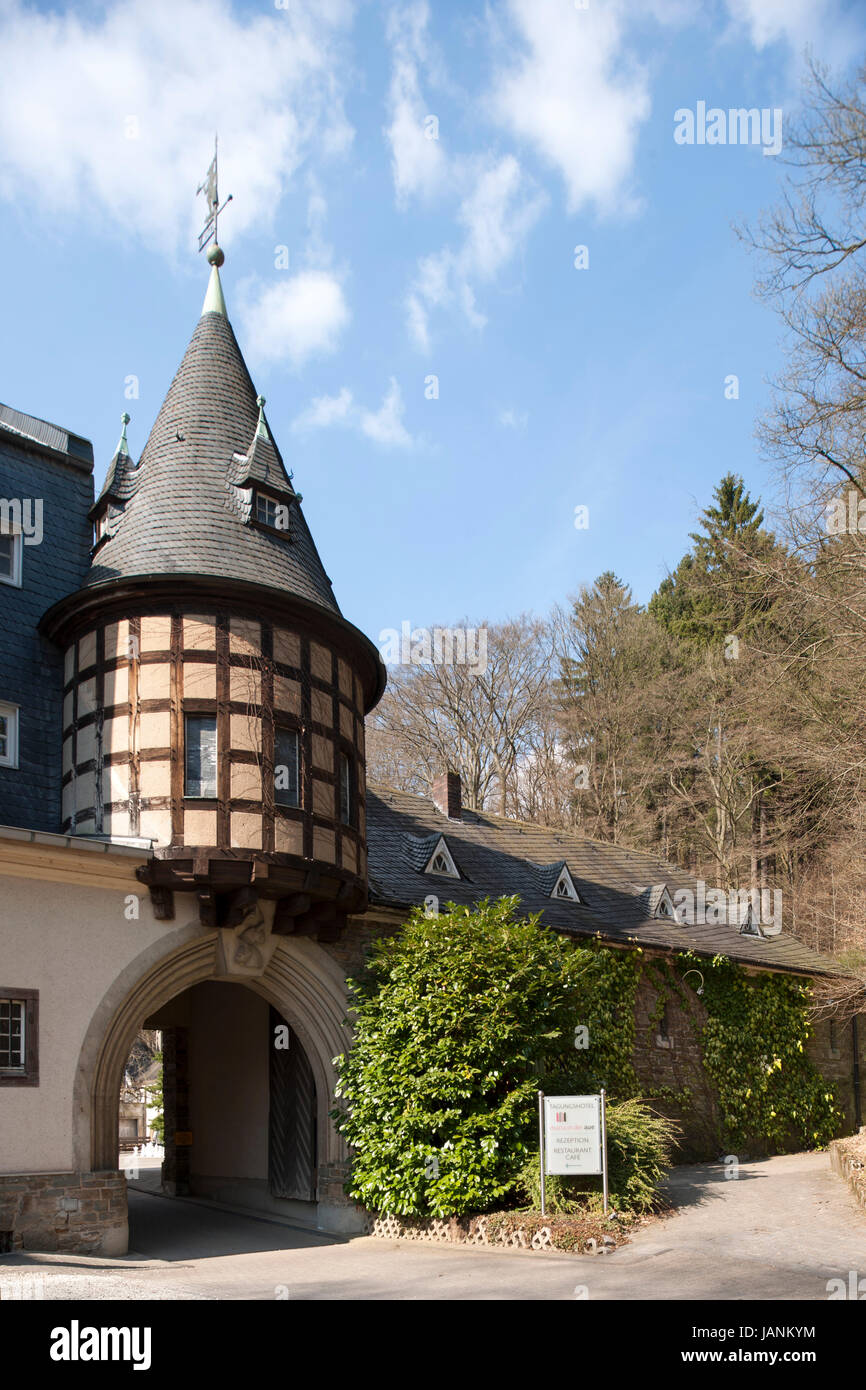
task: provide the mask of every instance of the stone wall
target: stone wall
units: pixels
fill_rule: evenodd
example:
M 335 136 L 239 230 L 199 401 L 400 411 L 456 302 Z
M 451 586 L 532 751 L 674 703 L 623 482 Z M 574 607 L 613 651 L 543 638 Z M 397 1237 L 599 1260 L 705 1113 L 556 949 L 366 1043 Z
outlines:
M 636 995 L 634 1066 L 640 1080 L 653 1090 L 664 1087 L 676 1091 L 688 1088 L 692 1096 L 687 1108 L 657 1097 L 650 1098 L 654 1107 L 678 1120 L 683 1129 L 679 1153 L 679 1161 L 699 1161 L 718 1157 L 718 1098 L 703 1066 L 699 1041 L 693 1022 L 675 995 L 652 976 L 643 975 Z M 851 1021 L 832 1024 L 828 1018 L 813 1022 L 805 1052 L 821 1076 L 834 1084 L 850 1130 L 858 1123 L 853 1084 L 853 1042 Z M 700 1030 L 707 1015 L 697 994 L 689 1001 Z M 866 1076 L 865 1029 L 860 1028 L 860 1075 Z M 659 990 L 665 994 L 665 1011 L 660 1019 Z
M 697 1161 L 718 1157 L 718 1107 L 716 1095 L 703 1066 L 699 1042 L 693 1021 L 675 995 L 652 976 L 643 975 L 638 986 L 635 1002 L 635 1041 L 632 1061 L 639 1079 L 650 1089 L 666 1088 L 675 1093 L 687 1088 L 691 1094 L 690 1104 L 685 1107 L 663 1097 L 648 1097 L 653 1108 L 676 1119 L 683 1131 L 679 1149 L 679 1161 Z M 699 998 L 695 996 L 693 1005 L 695 1017 L 701 1026 L 707 1016 Z M 665 1012 L 660 1015 L 659 991 L 664 993 Z
M 15 1249 L 111 1255 L 125 1253 L 128 1240 L 126 1178 L 118 1169 L 96 1172 L 0 1175 L 0 1238 L 6 1248 Z

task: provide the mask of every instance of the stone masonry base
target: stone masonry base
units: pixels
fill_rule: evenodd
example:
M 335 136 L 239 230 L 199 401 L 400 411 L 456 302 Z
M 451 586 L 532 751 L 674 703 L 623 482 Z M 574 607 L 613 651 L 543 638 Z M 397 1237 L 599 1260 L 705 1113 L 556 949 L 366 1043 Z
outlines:
M 866 1127 L 861 1127 L 858 1134 L 834 1141 L 829 1146 L 830 1159 L 832 1168 L 843 1180 L 847 1181 L 852 1194 L 861 1205 L 866 1209 Z
M 0 1249 L 111 1255 L 126 1254 L 128 1239 L 126 1178 L 119 1170 L 98 1171 L 0 1175 Z

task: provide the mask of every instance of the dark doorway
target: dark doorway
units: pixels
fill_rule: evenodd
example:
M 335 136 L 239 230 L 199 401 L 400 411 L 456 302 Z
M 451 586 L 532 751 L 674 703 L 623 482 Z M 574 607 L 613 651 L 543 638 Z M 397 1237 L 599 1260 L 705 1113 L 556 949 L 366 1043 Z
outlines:
M 299 1038 L 272 1006 L 269 1011 L 270 1029 L 268 1172 L 270 1193 L 276 1198 L 316 1201 L 315 1175 L 317 1168 L 316 1117 L 316 1089 L 312 1070 Z M 277 1029 L 288 1029 L 288 1048 L 276 1048 Z

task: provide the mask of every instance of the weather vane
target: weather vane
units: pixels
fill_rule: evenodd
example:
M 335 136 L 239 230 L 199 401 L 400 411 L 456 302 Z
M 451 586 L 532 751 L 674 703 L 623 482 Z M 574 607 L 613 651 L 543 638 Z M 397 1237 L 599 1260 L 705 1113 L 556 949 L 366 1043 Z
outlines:
M 208 209 L 208 215 L 199 237 L 198 250 L 202 250 L 213 239 L 213 246 L 207 257 L 211 263 L 219 265 L 223 262 L 224 256 L 218 244 L 218 216 L 232 199 L 231 193 L 220 208 L 219 202 L 218 183 L 218 138 L 215 134 L 214 149 L 214 156 L 204 180 L 197 189 L 197 194 L 205 193 Z

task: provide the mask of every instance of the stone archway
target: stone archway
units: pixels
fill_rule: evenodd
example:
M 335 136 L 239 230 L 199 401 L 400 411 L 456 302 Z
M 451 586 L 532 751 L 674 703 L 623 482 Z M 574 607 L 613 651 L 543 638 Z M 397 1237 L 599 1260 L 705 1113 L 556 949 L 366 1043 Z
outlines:
M 317 1225 L 320 1229 L 345 1230 L 358 1226 L 355 1210 L 343 1195 L 348 1153 L 328 1114 L 333 1105 L 335 1076 L 332 1059 L 348 1047 L 351 1038 L 345 1026 L 346 996 L 344 976 L 335 961 L 315 942 L 305 937 L 281 937 L 260 974 L 227 972 L 218 934 L 191 923 L 141 954 L 116 980 L 94 1015 L 79 1058 L 73 1103 L 76 1167 L 93 1171 L 117 1169 L 118 1096 L 124 1064 L 136 1035 L 145 1019 L 184 991 L 204 981 L 221 980 L 247 986 L 273 1006 L 297 1033 L 311 1066 L 316 1084 L 318 1169 L 317 1196 Z

